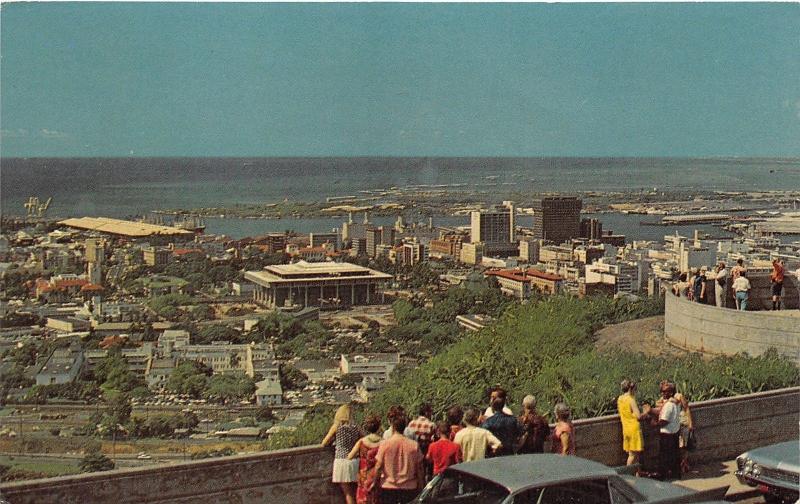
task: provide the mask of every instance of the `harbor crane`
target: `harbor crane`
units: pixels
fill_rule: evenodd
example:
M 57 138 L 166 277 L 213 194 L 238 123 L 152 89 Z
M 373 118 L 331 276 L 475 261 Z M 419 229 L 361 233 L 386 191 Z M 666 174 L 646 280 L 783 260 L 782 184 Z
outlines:
M 39 198 L 34 196 L 30 196 L 23 206 L 26 208 L 27 213 L 27 217 L 44 217 L 52 201 L 52 197 L 49 197 L 44 203 L 40 203 Z

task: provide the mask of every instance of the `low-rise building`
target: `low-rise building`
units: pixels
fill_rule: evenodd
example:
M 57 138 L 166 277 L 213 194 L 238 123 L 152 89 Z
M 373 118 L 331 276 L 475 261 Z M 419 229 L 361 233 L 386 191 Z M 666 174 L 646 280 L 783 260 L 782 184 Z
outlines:
M 184 293 L 184 290 L 189 283 L 181 278 L 164 275 L 154 275 L 149 277 L 140 279 L 140 283 L 142 284 L 145 294 L 151 297 L 172 294 Z
M 424 245 L 416 241 L 407 241 L 402 244 L 400 251 L 400 255 L 397 259 L 397 262 L 405 266 L 413 266 L 427 260 L 427 251 Z
M 267 266 L 263 271 L 245 271 L 245 278 L 256 285 L 254 300 L 258 303 L 273 307 L 277 307 L 297 304 L 301 306 L 320 306 L 326 300 L 337 299 L 341 305 L 346 306 L 379 303 L 382 299 L 380 292 L 382 287 L 392 276 L 375 270 L 348 263 L 310 263 L 303 260 L 293 264 Z
M 61 348 L 54 350 L 38 371 L 36 375 L 36 385 L 47 385 L 73 383 L 76 380 L 80 372 L 84 362 L 84 356 L 83 351 L 79 348 L 74 346 L 67 348 Z
M 228 342 L 216 341 L 209 344 L 194 344 L 184 345 L 174 349 L 173 354 L 181 361 L 195 361 L 200 362 L 210 367 L 214 374 L 232 374 L 241 373 L 251 377 L 255 376 L 256 370 L 253 363 L 258 363 L 260 372 L 271 375 L 270 367 L 275 366 L 263 364 L 265 361 L 274 362 L 274 352 L 268 344 L 233 344 Z
M 340 361 L 340 368 L 342 375 L 351 374 L 358 374 L 362 376 L 383 377 L 387 380 L 391 372 L 399 365 L 400 353 L 368 353 L 366 354 L 342 354 Z
M 256 383 L 256 389 L 255 393 L 256 399 L 256 404 L 259 406 L 270 406 L 282 404 L 282 389 L 279 381 L 269 379 L 265 379 Z
M 40 278 L 35 281 L 35 291 L 36 297 L 43 300 L 48 303 L 63 303 L 79 297 L 91 297 L 91 293 L 84 295 L 82 289 L 86 286 L 91 285 L 88 279 L 74 275 L 61 275 L 55 276 L 48 280 Z
M 456 316 L 456 321 L 458 325 L 470 331 L 476 332 L 482 329 L 495 319 L 487 315 L 477 314 L 467 314 Z
M 481 262 L 484 252 L 484 245 L 481 243 L 462 243 L 461 252 L 460 262 L 471 265 L 477 265 Z
M 90 327 L 90 324 L 88 320 L 75 317 L 47 317 L 47 327 L 60 332 L 71 333 L 81 331 L 88 331 Z
M 328 243 L 333 244 L 335 249 L 339 249 L 341 245 L 341 241 L 339 233 L 336 231 L 331 232 L 323 233 L 313 233 L 313 232 L 309 234 L 309 245 L 312 247 L 318 247 L 324 244 Z
M 238 296 L 247 296 L 252 295 L 255 290 L 255 285 L 249 282 L 231 282 L 231 288 L 233 293 Z
M 638 293 L 641 289 L 641 285 L 638 265 L 626 262 L 607 262 L 602 260 L 585 266 L 585 280 L 587 285 L 595 283 L 606 283 L 614 286 L 614 293 Z
M 150 266 L 163 266 L 168 264 L 172 260 L 173 254 L 171 249 L 159 247 L 148 247 L 142 249 L 143 259 L 144 263 Z
M 548 273 L 532 268 L 527 269 L 509 270 L 492 270 L 485 273 L 488 276 L 496 278 L 501 288 L 501 292 L 519 299 L 528 299 L 533 291 L 549 294 L 553 294 L 558 292 L 562 289 L 564 280 L 561 276 Z
M 173 351 L 186 346 L 190 344 L 190 333 L 185 330 L 166 330 L 158 337 L 158 343 L 159 351 L 164 355 L 170 356 Z
M 431 240 L 429 246 L 429 254 L 434 257 L 448 257 L 456 260 L 460 260 L 462 246 L 464 239 L 464 237 L 460 235 L 448 235 L 438 239 Z
M 550 245 L 546 245 L 539 248 L 539 262 L 546 263 L 551 261 L 564 262 L 569 262 L 573 260 L 573 250 L 571 246 Z
M 334 360 L 323 359 L 319 360 L 300 360 L 295 362 L 293 366 L 307 376 L 310 382 L 317 384 L 322 383 L 329 382 L 341 376 L 340 362 Z
M 168 380 L 175 368 L 175 360 L 171 358 L 154 358 L 149 360 L 145 375 L 147 385 L 150 389 L 157 390 L 165 388 Z

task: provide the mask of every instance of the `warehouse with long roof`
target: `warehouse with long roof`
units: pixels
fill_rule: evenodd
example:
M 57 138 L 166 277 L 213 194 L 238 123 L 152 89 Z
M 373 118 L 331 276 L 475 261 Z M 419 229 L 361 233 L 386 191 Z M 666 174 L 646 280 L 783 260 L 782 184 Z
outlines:
M 102 217 L 82 217 L 63 220 L 57 224 L 76 229 L 132 239 L 146 239 L 150 241 L 161 242 L 188 240 L 194 238 L 194 232 L 175 227 Z

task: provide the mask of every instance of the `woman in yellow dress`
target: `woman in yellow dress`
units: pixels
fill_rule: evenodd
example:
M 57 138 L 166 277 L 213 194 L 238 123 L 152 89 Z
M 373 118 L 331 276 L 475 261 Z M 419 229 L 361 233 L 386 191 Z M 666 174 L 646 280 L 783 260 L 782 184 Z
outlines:
M 645 404 L 641 413 L 635 399 L 636 383 L 628 379 L 621 381 L 621 389 L 622 393 L 617 400 L 618 410 L 622 426 L 623 450 L 628 453 L 627 465 L 637 464 L 641 453 L 644 447 L 643 439 L 640 421 L 648 416 L 649 412 L 649 406 Z

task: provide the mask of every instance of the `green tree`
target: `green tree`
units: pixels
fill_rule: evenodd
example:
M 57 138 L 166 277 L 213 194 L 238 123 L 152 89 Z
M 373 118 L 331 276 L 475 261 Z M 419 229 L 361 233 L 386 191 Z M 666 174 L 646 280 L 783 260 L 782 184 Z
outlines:
M 210 305 L 206 304 L 201 304 L 193 307 L 189 312 L 191 320 L 196 321 L 205 321 L 214 319 L 214 310 Z
M 206 397 L 210 400 L 226 403 L 247 399 L 251 397 L 255 391 L 255 385 L 252 379 L 244 375 L 213 375 L 210 380 L 205 392 Z
M 106 435 L 111 435 L 121 433 L 121 427 L 129 422 L 132 411 L 132 407 L 129 396 L 122 394 L 116 394 L 108 401 L 106 409 L 101 421 L 100 430 Z
M 272 409 L 268 406 L 260 406 L 256 412 L 255 417 L 258 422 L 269 422 L 275 420 L 275 418 Z
M 15 361 L 18 366 L 27 367 L 35 364 L 41 348 L 36 344 L 32 342 L 26 342 L 19 346 L 15 347 L 10 351 L 9 356 L 13 360 Z
M 109 351 L 106 357 L 99 363 L 94 372 L 94 376 L 104 393 L 112 395 L 116 393 L 126 394 L 138 387 L 144 386 L 144 381 L 140 376 L 129 370 L 127 362 L 120 352 L 119 347 Z
M 79 467 L 82 472 L 95 472 L 111 470 L 115 468 L 115 465 L 113 461 L 99 451 L 94 451 L 86 454 L 79 464 Z
M 242 334 L 234 328 L 223 324 L 213 324 L 204 326 L 198 330 L 195 336 L 195 342 L 199 344 L 207 344 L 216 341 L 225 341 L 235 343 L 240 343 L 244 341 Z
M 308 377 L 298 369 L 289 363 L 280 365 L 280 382 L 283 390 L 293 390 L 300 389 L 306 386 L 308 382 Z
M 188 361 L 182 363 L 177 366 L 170 376 L 167 382 L 166 388 L 176 393 L 182 394 L 186 394 L 194 398 L 199 398 L 203 396 L 208 383 L 209 378 L 212 374 L 212 370 L 201 363 L 193 361 Z

